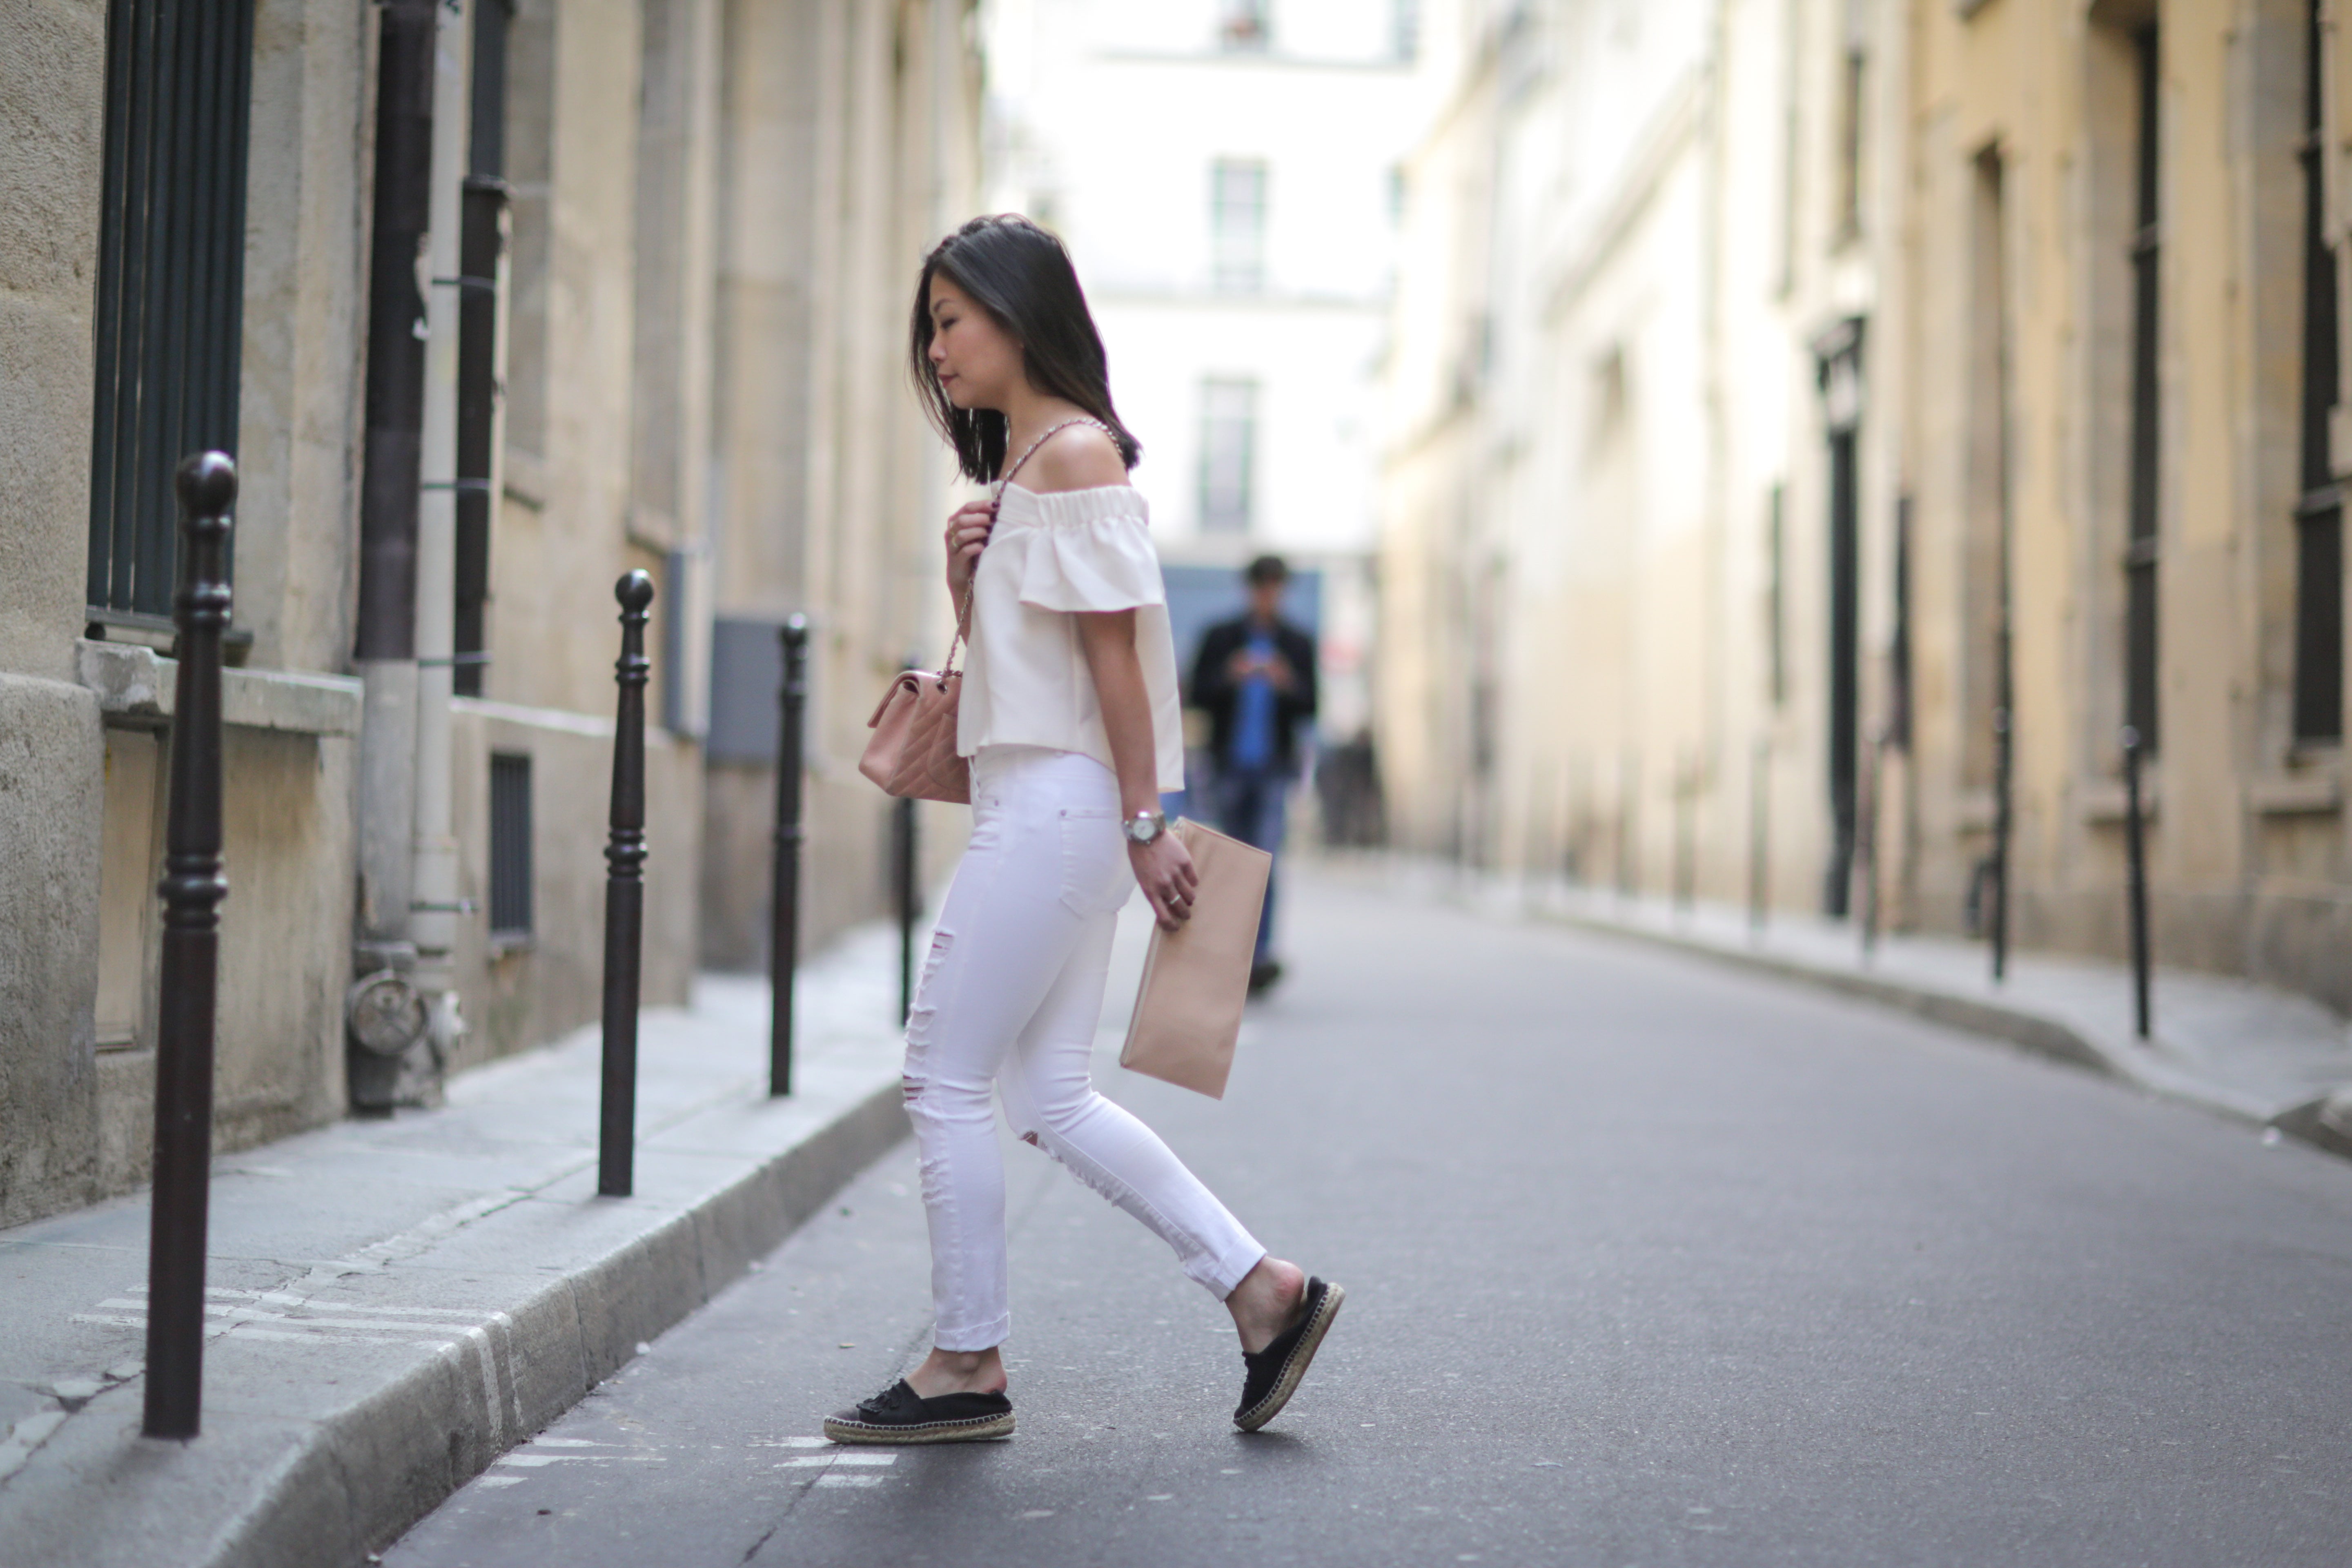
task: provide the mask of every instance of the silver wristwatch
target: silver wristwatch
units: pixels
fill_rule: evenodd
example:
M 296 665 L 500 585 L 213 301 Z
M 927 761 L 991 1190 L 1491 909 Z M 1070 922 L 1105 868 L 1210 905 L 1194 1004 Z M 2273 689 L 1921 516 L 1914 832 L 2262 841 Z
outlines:
M 1139 813 L 1123 822 L 1122 826 L 1128 839 L 1137 846 L 1150 846 L 1167 830 L 1168 823 L 1164 813 L 1157 809 Z

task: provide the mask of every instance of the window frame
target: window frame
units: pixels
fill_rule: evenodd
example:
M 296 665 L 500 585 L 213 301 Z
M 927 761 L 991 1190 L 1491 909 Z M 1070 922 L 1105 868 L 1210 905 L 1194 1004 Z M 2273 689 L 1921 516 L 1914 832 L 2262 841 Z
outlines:
M 1246 538 L 1255 531 L 1263 384 L 1255 376 L 1211 374 L 1201 381 L 1200 455 L 1196 493 L 1198 530 L 1202 533 Z M 1229 487 L 1234 499 L 1232 505 L 1221 505 L 1220 434 L 1226 429 L 1238 431 L 1230 459 L 1238 471 Z M 1220 395 L 1230 395 L 1238 411 L 1219 408 Z

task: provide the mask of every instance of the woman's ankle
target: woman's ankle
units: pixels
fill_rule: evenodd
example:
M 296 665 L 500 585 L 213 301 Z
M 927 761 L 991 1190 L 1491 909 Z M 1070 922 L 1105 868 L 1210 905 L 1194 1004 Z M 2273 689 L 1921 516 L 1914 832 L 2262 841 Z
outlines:
M 1296 1264 L 1268 1256 L 1261 1260 L 1228 1296 L 1226 1303 L 1245 1351 L 1257 1352 L 1288 1326 L 1305 1295 L 1306 1275 Z
M 931 1398 L 956 1393 L 1001 1393 L 1008 1386 L 1000 1352 L 995 1348 L 976 1352 L 949 1352 L 935 1348 L 919 1367 L 908 1374 L 907 1381 L 919 1397 Z

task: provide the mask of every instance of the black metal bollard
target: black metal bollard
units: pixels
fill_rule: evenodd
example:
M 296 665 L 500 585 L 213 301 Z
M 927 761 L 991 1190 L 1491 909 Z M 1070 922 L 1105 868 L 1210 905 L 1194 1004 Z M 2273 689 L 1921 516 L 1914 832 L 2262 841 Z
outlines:
M 656 589 L 649 574 L 634 569 L 617 581 L 614 594 L 621 605 L 622 649 L 615 667 L 618 689 L 611 797 L 603 1003 L 602 1077 L 598 1190 L 601 1196 L 628 1196 L 632 1193 L 638 1011 L 641 976 L 645 838 L 645 692 L 649 672 L 644 637 Z
M 2004 980 L 2009 942 L 2010 842 L 2011 825 L 2012 721 L 2006 705 L 1995 710 L 1994 801 L 1993 843 L 1990 857 L 1989 918 L 1992 977 L 1997 983 Z
M 782 656 L 782 712 L 775 789 L 775 819 L 772 885 L 771 975 L 772 984 L 771 1095 L 782 1097 L 792 1092 L 794 985 L 796 968 L 800 852 L 805 836 L 802 818 L 808 626 L 806 616 L 796 614 L 788 618 L 779 632 Z
M 2126 823 L 2129 910 L 2134 974 L 2136 1035 L 2144 1041 L 2149 1037 L 2151 1026 L 2151 966 L 2141 786 L 2141 737 L 2135 727 L 2127 725 L 2121 731 L 2126 803 Z
M 1864 778 L 1854 867 L 1860 881 L 1860 946 L 1865 961 L 1874 953 L 1880 924 L 1878 847 L 1880 792 L 1886 740 L 1884 732 L 1873 738 L 1866 772 Z
M 223 566 L 237 485 L 235 463 L 224 453 L 211 451 L 187 458 L 176 472 L 184 548 L 176 607 L 178 664 L 172 737 L 165 875 L 158 889 L 164 905 L 161 956 L 143 1434 L 155 1437 L 193 1438 L 200 1428 L 218 938 L 218 906 L 227 891 L 222 866 L 221 643 L 231 616 L 232 595 Z
M 1760 934 L 1766 923 L 1769 902 L 1769 790 L 1771 747 L 1769 740 L 1758 739 L 1751 749 L 1748 875 L 1748 923 L 1752 933 Z
M 1688 912 L 1696 904 L 1696 831 L 1694 823 L 1699 783 L 1699 764 L 1689 756 L 1679 758 L 1675 781 L 1675 836 L 1672 900 L 1676 912 Z

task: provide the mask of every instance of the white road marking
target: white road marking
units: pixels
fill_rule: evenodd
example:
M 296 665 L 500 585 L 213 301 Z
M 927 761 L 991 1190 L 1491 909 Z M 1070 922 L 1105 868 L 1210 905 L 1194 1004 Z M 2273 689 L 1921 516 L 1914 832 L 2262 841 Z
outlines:
M 398 1345 L 439 1350 L 454 1350 L 456 1342 L 422 1342 L 411 1339 L 397 1339 L 355 1334 L 312 1331 L 289 1331 L 247 1323 L 234 1323 L 222 1326 L 222 1336 L 240 1340 L 286 1342 Z
M 217 1321 L 207 1324 L 207 1338 L 233 1337 L 241 1341 L 279 1342 L 320 1344 L 364 1344 L 415 1346 L 431 1349 L 452 1349 L 455 1342 L 425 1342 L 412 1339 L 322 1331 L 288 1331 L 245 1322 Z M 68 1315 L 71 1321 L 114 1327 L 145 1329 L 146 1317 L 114 1314 L 79 1313 Z M 142 1368 L 134 1367 L 126 1375 L 136 1375 Z M 432 1331 L 447 1333 L 446 1327 L 437 1327 Z M 380 1325 L 362 1325 L 372 1329 Z
M 784 1460 L 771 1468 L 827 1468 L 837 1467 L 885 1468 L 895 1465 L 898 1456 L 893 1453 L 837 1452 Z
M 885 1478 L 877 1475 L 830 1473 L 818 1477 L 814 1484 L 819 1487 L 846 1487 L 867 1488 L 878 1486 Z
M 206 1339 L 232 1338 L 242 1342 L 404 1346 L 449 1352 L 459 1344 L 446 1336 L 460 1331 L 476 1348 L 488 1407 L 502 1421 L 497 1348 L 489 1342 L 488 1328 L 511 1326 L 504 1313 L 467 1309 L 394 1307 L 328 1300 L 284 1289 L 262 1291 L 207 1286 L 205 1331 Z M 70 1314 L 68 1321 L 114 1328 L 146 1329 L 147 1288 L 137 1284 L 97 1303 L 98 1311 Z
M 493 1463 L 528 1468 L 542 1468 L 560 1462 L 580 1458 L 585 1456 L 565 1454 L 545 1455 L 530 1455 L 510 1453 L 498 1458 Z
M 475 1485 L 485 1488 L 502 1488 L 521 1484 L 526 1478 L 519 1476 L 491 1475 L 484 1475 L 477 1479 Z
M 443 1316 L 481 1321 L 501 1315 L 490 1310 L 383 1306 L 330 1300 L 315 1295 L 307 1296 L 284 1290 L 261 1291 L 206 1286 L 205 1293 L 209 1297 L 236 1300 L 260 1301 L 286 1307 L 317 1306 L 334 1310 L 403 1316 Z M 149 1288 L 142 1284 L 125 1287 L 125 1295 L 145 1297 Z M 144 1302 L 103 1304 L 128 1304 L 143 1310 Z
M 593 1440 L 573 1438 L 541 1436 L 532 1440 L 533 1446 L 553 1447 L 617 1447 L 620 1445 L 604 1444 Z
M 316 1325 L 322 1328 L 363 1329 L 380 1332 L 410 1332 L 446 1335 L 456 1326 L 448 1323 L 402 1322 L 379 1320 L 313 1317 L 293 1318 L 285 1313 L 247 1307 L 207 1304 L 203 1310 L 206 1316 L 233 1322 L 264 1322 L 279 1326 Z M 145 1301 L 110 1298 L 96 1304 L 101 1309 L 112 1309 L 144 1313 Z

